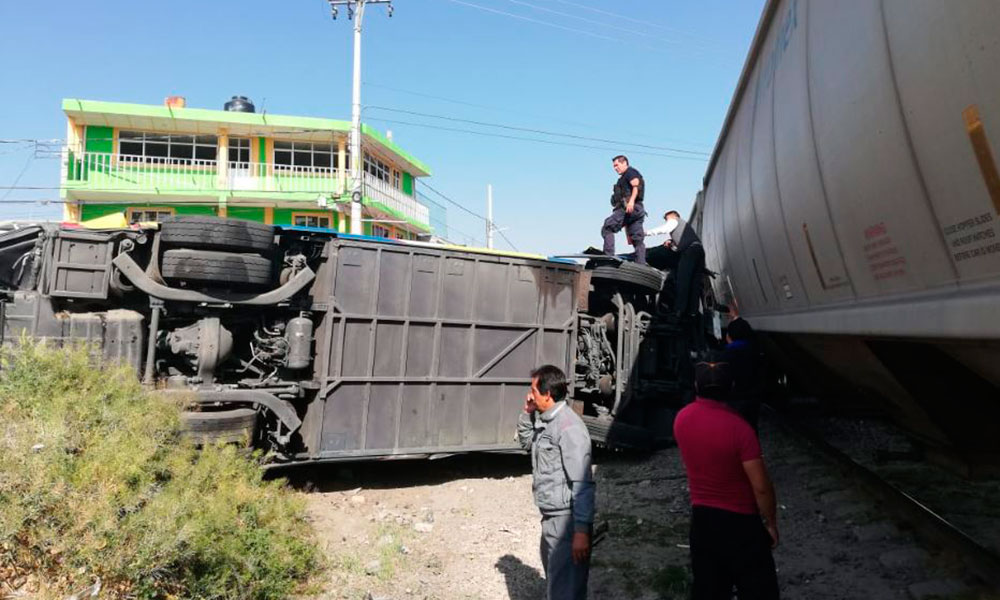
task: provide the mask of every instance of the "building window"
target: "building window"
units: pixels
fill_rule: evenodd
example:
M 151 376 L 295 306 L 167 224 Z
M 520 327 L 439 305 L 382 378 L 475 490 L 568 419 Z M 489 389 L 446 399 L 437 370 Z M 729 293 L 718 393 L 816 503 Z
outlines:
M 375 224 L 373 224 L 372 229 L 372 236 L 377 237 L 390 238 L 390 232 L 389 228 Z
M 274 164 L 283 166 L 304 167 L 318 169 L 337 169 L 339 160 L 337 148 L 333 144 L 302 142 L 278 141 L 277 139 L 274 143 Z
M 397 239 L 404 240 L 408 239 L 406 232 L 405 232 L 401 230 L 396 230 L 395 234 L 395 238 Z
M 294 213 L 292 219 L 293 225 L 296 226 L 314 227 L 325 228 L 331 228 L 331 223 L 330 216 L 322 214 L 298 213 Z
M 127 211 L 127 217 L 129 224 L 135 224 L 145 222 L 160 222 L 165 218 L 174 215 L 175 209 L 167 207 L 143 208 L 133 208 L 129 207 Z
M 365 152 L 364 157 L 364 168 L 365 172 L 382 181 L 386 182 L 390 181 L 391 168 L 388 165 L 377 158 Z
M 251 140 L 248 138 L 229 137 L 228 154 L 228 162 L 233 163 L 250 163 Z
M 393 180 L 393 188 L 398 189 L 402 189 L 401 184 L 401 174 L 399 170 L 392 170 Z
M 124 156 L 160 159 L 166 159 L 170 162 L 191 160 L 208 161 L 215 161 L 217 152 L 217 136 L 211 135 L 183 135 L 133 131 L 122 130 L 119 134 L 119 155 Z

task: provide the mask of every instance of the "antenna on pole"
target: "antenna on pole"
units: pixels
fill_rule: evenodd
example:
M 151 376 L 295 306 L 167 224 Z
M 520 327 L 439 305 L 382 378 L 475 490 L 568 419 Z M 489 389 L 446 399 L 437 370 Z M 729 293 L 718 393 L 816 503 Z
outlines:
M 353 80 L 352 91 L 352 126 L 350 134 L 350 155 L 349 159 L 351 176 L 351 198 L 350 225 L 352 234 L 362 234 L 362 216 L 363 184 L 362 177 L 363 159 L 361 143 L 361 102 L 360 98 L 361 76 L 361 40 L 362 22 L 366 5 L 371 4 L 387 4 L 388 16 L 392 16 L 392 7 L 391 0 L 327 0 L 330 6 L 332 19 L 336 20 L 339 6 L 347 7 L 349 20 L 354 20 Z

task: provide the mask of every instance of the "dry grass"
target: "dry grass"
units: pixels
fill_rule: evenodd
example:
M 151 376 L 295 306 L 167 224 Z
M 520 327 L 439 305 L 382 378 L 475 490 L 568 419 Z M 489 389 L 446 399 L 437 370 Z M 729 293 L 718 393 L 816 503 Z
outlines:
M 280 482 L 262 482 L 260 466 L 231 447 L 210 447 L 198 450 L 179 436 L 179 408 L 145 392 L 128 369 L 96 368 L 85 350 L 58 350 L 24 342 L 16 351 L 5 351 L 0 362 L 0 580 L 12 581 L 38 596 L 60 597 L 102 581 L 102 597 L 167 598 L 283 598 L 301 590 L 302 582 L 318 570 L 318 557 L 300 499 Z

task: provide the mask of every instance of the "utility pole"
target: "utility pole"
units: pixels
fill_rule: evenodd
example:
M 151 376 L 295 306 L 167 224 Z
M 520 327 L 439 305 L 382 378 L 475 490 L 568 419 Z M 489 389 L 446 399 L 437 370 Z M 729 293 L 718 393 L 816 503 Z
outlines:
M 492 185 L 488 183 L 487 190 L 487 210 L 486 233 L 486 245 L 488 249 L 494 249 L 494 240 L 493 236 L 494 232 L 493 215 L 493 204 Z
M 391 0 L 328 0 L 331 10 L 332 19 L 336 20 L 339 6 L 347 6 L 348 18 L 354 21 L 353 80 L 352 95 L 352 126 L 350 136 L 351 205 L 350 220 L 352 234 L 362 235 L 362 185 L 363 159 L 361 143 L 361 41 L 362 23 L 365 7 L 369 4 L 386 4 L 389 18 L 393 11 Z

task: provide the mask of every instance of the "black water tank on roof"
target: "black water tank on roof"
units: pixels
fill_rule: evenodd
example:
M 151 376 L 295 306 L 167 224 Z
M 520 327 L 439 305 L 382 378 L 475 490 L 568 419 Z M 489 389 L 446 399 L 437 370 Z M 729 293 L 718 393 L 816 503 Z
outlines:
M 243 112 L 254 113 L 256 109 L 252 103 L 246 96 L 233 96 L 232 99 L 224 104 L 224 110 L 235 112 Z

